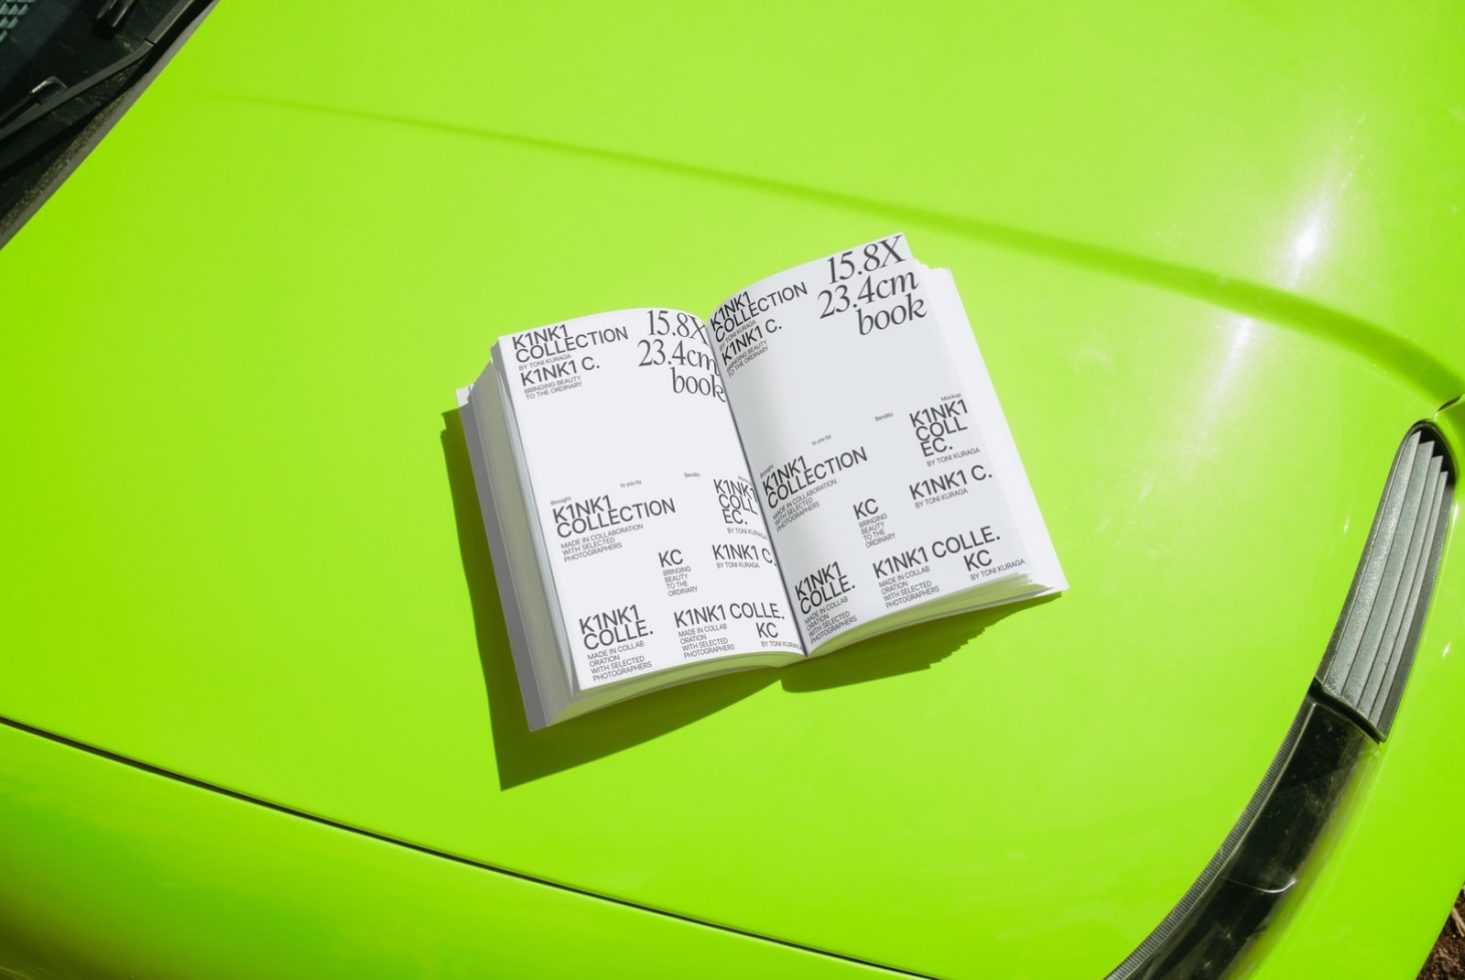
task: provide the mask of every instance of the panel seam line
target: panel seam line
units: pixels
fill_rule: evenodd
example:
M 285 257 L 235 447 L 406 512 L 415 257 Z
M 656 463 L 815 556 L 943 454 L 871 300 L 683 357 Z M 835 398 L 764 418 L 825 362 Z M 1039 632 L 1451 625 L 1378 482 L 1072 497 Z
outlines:
M 515 870 L 344 822 L 213 783 L 164 767 L 149 763 L 11 718 L 0 714 L 0 725 L 30 735 L 159 777 L 331 828 L 426 855 L 560 891 L 715 930 L 903 976 L 933 979 L 929 975 L 726 924 L 719 923 Z

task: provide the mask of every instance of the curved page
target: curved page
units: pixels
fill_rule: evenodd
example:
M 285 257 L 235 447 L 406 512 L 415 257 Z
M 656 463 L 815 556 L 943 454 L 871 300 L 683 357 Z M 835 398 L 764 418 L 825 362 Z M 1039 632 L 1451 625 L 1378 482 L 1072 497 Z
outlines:
M 524 451 L 533 504 L 573 658 L 578 690 L 700 661 L 741 653 L 802 652 L 774 555 L 700 319 L 675 310 L 637 308 L 593 315 L 502 337 L 495 349 Z
M 738 293 L 714 311 L 708 323 L 738 428 L 806 645 L 809 650 L 865 623 L 985 585 L 1016 598 L 1033 566 L 1004 491 L 1028 492 L 1022 472 L 998 465 L 986 436 L 1006 431 L 1002 418 L 982 418 L 972 393 L 992 390 L 981 366 L 953 358 L 927 285 L 933 272 L 916 261 L 899 233 L 771 276 Z

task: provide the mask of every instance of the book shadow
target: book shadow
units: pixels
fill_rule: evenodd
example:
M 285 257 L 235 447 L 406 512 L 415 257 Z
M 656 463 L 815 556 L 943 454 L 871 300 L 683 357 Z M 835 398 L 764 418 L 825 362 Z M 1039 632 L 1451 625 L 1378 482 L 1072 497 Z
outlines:
M 716 712 L 776 682 L 778 676 L 770 670 L 754 670 L 707 678 L 648 694 L 534 732 L 529 729 L 513 659 L 459 410 L 443 413 L 444 428 L 440 438 L 448 479 L 462 564 L 471 603 L 479 659 L 485 683 L 490 730 L 501 789 L 507 789 L 601 758 L 653 739 Z
M 1059 598 L 1055 595 L 917 624 L 857 643 L 830 656 L 790 665 L 780 670 L 757 669 L 698 680 L 648 694 L 534 732 L 528 727 L 459 410 L 443 413 L 444 429 L 440 437 L 449 484 L 461 559 L 473 614 L 478 657 L 484 680 L 492 742 L 501 789 L 507 789 L 602 758 L 656 738 L 717 712 L 779 681 L 788 693 L 814 692 L 930 669 L 1007 615 Z
M 1057 594 L 951 616 L 898 629 L 887 634 L 866 639 L 829 655 L 790 665 L 779 671 L 784 690 L 797 693 L 817 691 L 867 682 L 928 669 L 952 655 L 997 622 L 1019 611 L 1056 600 Z

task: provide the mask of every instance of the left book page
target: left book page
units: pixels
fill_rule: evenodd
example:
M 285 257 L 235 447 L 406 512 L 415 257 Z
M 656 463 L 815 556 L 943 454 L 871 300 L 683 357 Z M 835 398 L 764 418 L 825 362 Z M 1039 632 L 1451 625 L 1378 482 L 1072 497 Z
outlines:
M 588 316 L 502 337 L 493 352 L 521 450 L 529 501 L 572 661 L 574 689 L 582 691 L 708 661 L 750 654 L 803 654 L 784 587 L 701 319 L 680 310 L 637 308 Z

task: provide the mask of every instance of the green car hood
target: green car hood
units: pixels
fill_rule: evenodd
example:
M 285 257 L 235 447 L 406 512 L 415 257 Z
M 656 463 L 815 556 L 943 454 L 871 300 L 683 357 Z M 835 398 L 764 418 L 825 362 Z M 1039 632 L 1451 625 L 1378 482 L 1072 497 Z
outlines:
M 1325 6 L 1058 12 L 985 3 L 948 8 L 743 5 L 718 13 L 622 4 L 591 9 L 461 4 L 258 4 L 223 4 L 90 157 L 0 255 L 8 356 L 0 360 L 8 544 L 0 553 L 0 715 L 198 780 L 494 868 L 869 962 L 937 974 L 1096 976 L 1118 963 L 1158 922 L 1205 864 L 1256 787 L 1314 672 L 1349 584 L 1395 447 L 1407 427 L 1465 389 L 1465 293 L 1455 287 L 1465 262 L 1465 65 L 1459 19 L 1403 7 L 1338 18 Z M 451 394 L 478 371 L 498 333 L 600 309 L 658 303 L 700 311 L 767 272 L 899 228 L 927 263 L 953 268 L 1072 588 L 1056 600 L 913 628 L 819 662 L 698 683 L 531 735 L 525 728 Z

